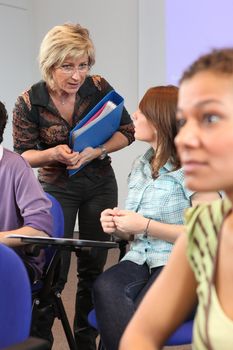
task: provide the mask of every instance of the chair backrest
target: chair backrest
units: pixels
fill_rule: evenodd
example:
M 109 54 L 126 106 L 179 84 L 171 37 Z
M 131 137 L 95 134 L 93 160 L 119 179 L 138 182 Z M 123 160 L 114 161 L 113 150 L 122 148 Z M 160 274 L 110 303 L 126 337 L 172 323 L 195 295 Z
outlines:
M 50 194 L 48 193 L 46 193 L 47 198 L 48 197 L 52 204 L 52 206 L 50 209 L 51 214 L 53 218 L 53 231 L 52 236 L 55 237 L 60 237 L 60 238 L 64 236 L 64 217 L 62 208 L 60 204 L 57 199 Z
M 62 208 L 60 204 L 57 199 L 47 192 L 46 195 L 52 203 L 52 208 L 51 206 L 50 210 L 53 220 L 53 229 L 52 236 L 55 237 L 62 238 L 64 235 L 64 216 Z M 47 266 L 50 262 L 54 254 L 55 249 L 52 247 L 47 247 L 49 248 L 45 248 L 46 262 Z
M 189 321 L 184 322 L 170 337 L 166 342 L 165 346 L 170 346 L 181 345 L 190 344 L 192 343 L 193 323 L 194 321 L 193 320 L 189 320 Z
M 190 344 L 192 343 L 193 320 L 191 320 L 184 322 L 170 337 L 167 341 L 166 340 L 165 346 L 176 346 Z M 88 317 L 88 321 L 91 326 L 97 330 L 98 330 L 97 318 L 96 317 L 95 309 L 93 309 L 89 312 Z M 104 350 L 104 346 L 100 341 L 100 344 L 98 348 L 100 350 Z
M 1 283 L 0 292 L 0 349 L 10 346 L 23 341 L 28 338 L 30 332 L 31 318 L 31 288 L 28 275 L 25 267 L 19 256 L 10 248 L 0 243 L 0 279 Z
M 47 295 L 49 292 L 51 287 L 51 283 L 53 283 L 54 274 L 57 267 L 59 263 L 60 259 L 56 253 L 56 248 L 52 246 L 48 246 L 44 248 L 45 256 L 46 261 L 45 261 L 43 281 L 39 280 L 32 285 L 33 299 L 34 301 L 36 293 L 42 291 Z M 62 208 L 60 204 L 57 199 L 47 192 L 46 195 L 52 204 L 50 211 L 53 220 L 53 224 L 52 237 L 60 238 L 64 236 L 64 216 Z M 42 247 L 38 246 L 40 250 Z M 56 259 L 55 257 L 56 254 Z
M 46 315 L 47 311 L 53 309 L 55 317 L 61 320 L 64 331 L 69 345 L 69 349 L 76 349 L 76 345 L 70 325 L 66 313 L 62 300 L 60 289 L 57 284 L 59 279 L 60 271 L 60 265 L 62 262 L 62 251 L 54 246 L 49 246 L 45 248 L 46 260 L 44 275 L 41 281 L 33 285 L 33 319 L 36 319 L 39 313 L 40 316 Z M 52 203 L 52 206 L 50 210 L 53 218 L 53 229 L 52 236 L 60 238 L 64 237 L 64 216 L 62 208 L 59 202 L 50 193 L 45 193 Z M 41 304 L 47 306 L 40 308 Z

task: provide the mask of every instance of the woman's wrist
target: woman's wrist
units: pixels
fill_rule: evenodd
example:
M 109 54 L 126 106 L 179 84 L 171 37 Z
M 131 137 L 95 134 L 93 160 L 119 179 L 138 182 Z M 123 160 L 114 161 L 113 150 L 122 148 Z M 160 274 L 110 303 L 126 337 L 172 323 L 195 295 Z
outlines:
M 96 153 L 96 157 L 94 157 L 98 159 L 101 155 L 102 153 L 102 151 L 100 147 L 96 147 L 95 149 Z
M 46 151 L 47 155 L 47 158 L 48 162 L 52 162 L 57 161 L 57 150 L 56 148 L 57 146 L 49 148 L 46 150 L 42 151 L 42 152 Z
M 98 156 L 99 159 L 102 160 L 107 157 L 108 154 L 104 144 L 100 145 L 96 148 L 100 151 L 100 154 Z
M 149 233 L 149 227 L 151 220 L 149 217 L 146 222 L 145 228 L 143 234 L 144 238 L 148 238 L 147 237 Z

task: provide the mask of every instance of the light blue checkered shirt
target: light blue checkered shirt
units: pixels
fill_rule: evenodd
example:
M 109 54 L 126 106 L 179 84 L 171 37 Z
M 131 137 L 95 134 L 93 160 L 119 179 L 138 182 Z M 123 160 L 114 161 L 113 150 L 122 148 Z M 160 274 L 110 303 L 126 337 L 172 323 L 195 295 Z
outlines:
M 144 155 L 137 158 L 128 179 L 128 196 L 126 202 L 126 209 L 137 212 L 148 218 L 164 223 L 173 224 L 183 224 L 183 217 L 184 209 L 191 206 L 191 200 L 190 198 L 193 193 L 185 188 L 184 183 L 184 177 L 182 169 L 171 172 L 172 168 L 171 164 L 168 162 L 160 169 L 158 178 L 152 179 L 150 161 L 154 151 L 151 147 Z M 151 268 L 165 265 L 172 250 L 173 244 L 162 240 L 150 237 L 144 238 L 142 233 L 135 236 L 135 240 L 131 243 L 129 251 L 122 260 L 129 260 L 140 265 L 146 263 Z

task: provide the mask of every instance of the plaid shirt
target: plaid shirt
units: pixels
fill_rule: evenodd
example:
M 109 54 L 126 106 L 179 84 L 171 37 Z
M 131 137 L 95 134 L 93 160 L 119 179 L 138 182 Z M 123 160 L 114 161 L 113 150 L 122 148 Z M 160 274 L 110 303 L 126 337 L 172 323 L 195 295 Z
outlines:
M 159 171 L 159 175 L 156 179 L 152 179 L 150 161 L 154 151 L 151 147 L 145 154 L 136 160 L 128 180 L 129 193 L 126 202 L 126 209 L 134 211 L 139 213 L 145 217 L 164 223 L 171 224 L 183 224 L 183 217 L 184 209 L 191 206 L 191 202 L 190 198 L 193 192 L 187 190 L 184 185 L 184 178 L 182 169 L 172 171 L 172 166 L 168 161 Z M 166 264 L 174 244 L 162 240 L 150 237 L 144 239 L 143 234 L 137 234 L 131 245 L 129 251 L 122 260 L 129 260 L 140 265 L 146 263 L 151 268 L 162 266 Z

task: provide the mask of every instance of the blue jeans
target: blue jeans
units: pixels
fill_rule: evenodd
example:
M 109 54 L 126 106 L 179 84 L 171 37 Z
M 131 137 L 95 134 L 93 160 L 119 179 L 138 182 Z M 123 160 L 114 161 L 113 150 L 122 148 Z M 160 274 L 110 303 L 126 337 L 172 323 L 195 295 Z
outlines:
M 123 261 L 118 264 L 110 268 L 98 277 L 93 286 L 93 298 L 100 335 L 104 345 L 107 350 L 117 350 L 118 348 L 120 339 L 127 325 L 145 294 L 161 271 L 163 266 L 154 268 L 150 271 L 147 264 L 139 265 L 129 261 Z

